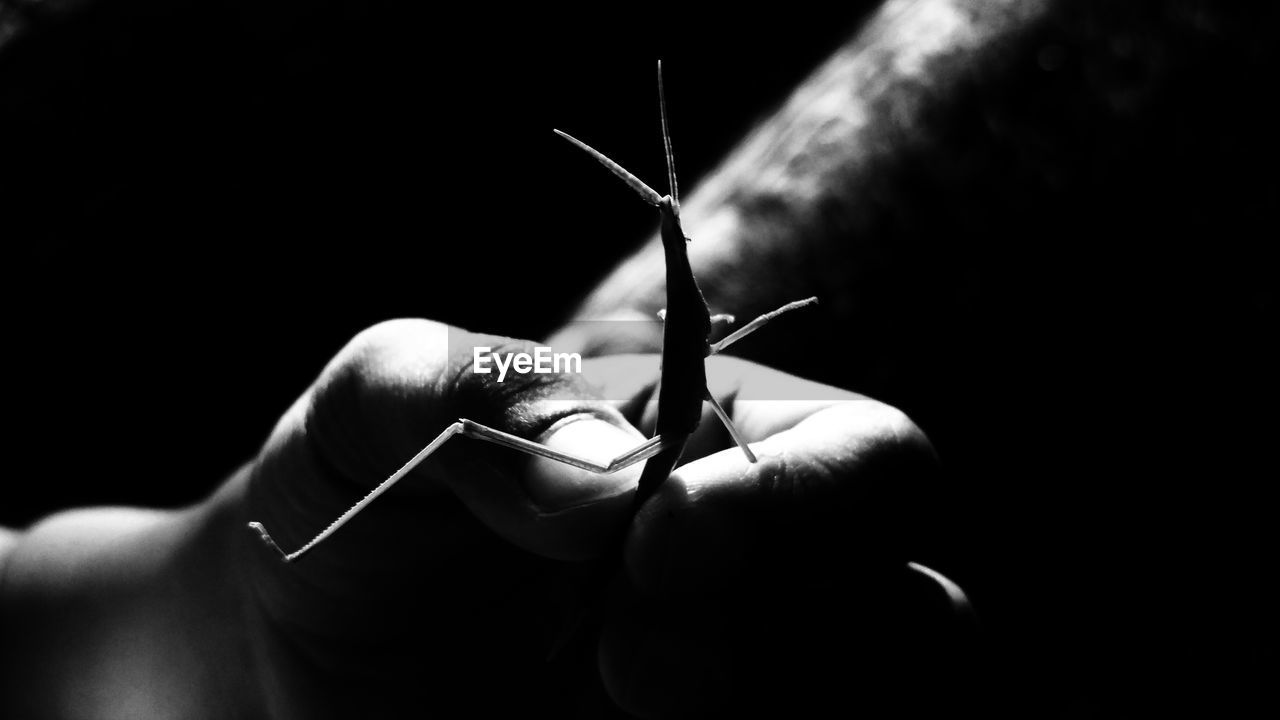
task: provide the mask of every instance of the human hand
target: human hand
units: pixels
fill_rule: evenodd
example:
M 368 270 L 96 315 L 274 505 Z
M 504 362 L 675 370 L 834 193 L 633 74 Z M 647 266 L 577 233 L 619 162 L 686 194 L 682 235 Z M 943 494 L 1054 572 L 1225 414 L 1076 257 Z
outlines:
M 640 466 L 603 476 L 469 440 L 453 440 L 349 524 L 298 562 L 285 565 L 241 527 L 240 548 L 270 702 L 304 716 L 410 703 L 427 710 L 584 712 L 600 677 L 615 703 L 646 717 L 703 714 L 742 707 L 817 708 L 834 698 L 854 706 L 905 672 L 917 683 L 929 634 L 955 625 L 959 597 L 954 587 L 905 566 L 937 471 L 931 446 L 907 417 L 881 403 L 729 358 L 712 358 L 707 377 L 761 461 L 749 465 L 708 410 L 682 465 L 632 520 L 628 508 Z M 301 545 L 460 416 L 577 454 L 605 460 L 637 445 L 654 422 L 657 356 L 619 356 L 586 361 L 583 376 L 528 375 L 500 384 L 470 371 L 472 345 L 522 349 L 519 341 L 466 334 L 426 321 L 395 321 L 365 331 L 343 350 L 279 424 L 257 460 L 221 495 L 242 519 L 262 520 L 286 551 Z M 586 631 L 588 654 L 548 663 L 547 652 L 582 610 L 596 558 L 625 537 L 625 564 Z

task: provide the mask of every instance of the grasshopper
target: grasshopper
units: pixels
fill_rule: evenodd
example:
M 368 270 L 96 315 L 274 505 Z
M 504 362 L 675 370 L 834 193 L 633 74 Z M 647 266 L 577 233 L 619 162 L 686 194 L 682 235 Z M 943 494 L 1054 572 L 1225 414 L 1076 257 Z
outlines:
M 286 562 L 294 562 L 325 540 L 454 436 L 473 438 L 598 473 L 612 473 L 643 461 L 644 465 L 631 506 L 632 515 L 653 495 L 680 462 L 688 440 L 700 423 L 703 401 L 708 402 L 751 464 L 757 460 L 729 416 L 707 388 L 705 359 L 721 352 L 780 315 L 817 302 L 816 297 L 789 303 L 748 323 L 717 342 L 709 342 L 714 322 L 734 322 L 729 315 L 712 315 L 691 268 L 686 246 L 690 240 L 682 230 L 676 177 L 660 63 L 658 67 L 658 91 L 669 194 L 661 195 L 604 154 L 560 130 L 553 131 L 596 159 L 659 212 L 666 271 L 667 308 L 658 315 L 664 321 L 656 429 L 652 438 L 603 464 L 548 448 L 540 444 L 464 418 L 450 425 L 406 463 L 311 540 L 292 553 L 284 553 L 260 522 L 248 523 Z

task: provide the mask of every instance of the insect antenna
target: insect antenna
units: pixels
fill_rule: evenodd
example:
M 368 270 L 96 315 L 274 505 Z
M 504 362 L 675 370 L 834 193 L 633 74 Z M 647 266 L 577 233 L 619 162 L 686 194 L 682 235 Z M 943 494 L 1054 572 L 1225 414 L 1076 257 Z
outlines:
M 679 197 L 672 145 L 669 129 L 661 60 L 657 64 L 658 88 L 662 132 L 670 194 L 674 211 L 679 214 Z
M 555 133 L 578 147 L 590 155 L 621 179 L 647 202 L 652 205 L 657 206 L 661 204 L 662 197 L 654 190 L 640 180 L 634 175 L 606 156 L 579 140 L 557 129 L 552 129 Z

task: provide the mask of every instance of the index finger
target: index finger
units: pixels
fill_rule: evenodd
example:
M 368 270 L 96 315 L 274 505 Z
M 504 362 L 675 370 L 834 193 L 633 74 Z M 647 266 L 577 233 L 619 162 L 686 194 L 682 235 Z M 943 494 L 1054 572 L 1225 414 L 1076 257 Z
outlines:
M 850 402 L 874 402 L 864 395 L 808 380 L 748 361 L 728 356 L 711 356 L 706 361 L 709 390 L 725 410 L 748 442 L 756 442 L 788 429 L 822 410 Z M 632 424 L 651 435 L 657 419 L 657 394 L 661 357 L 654 354 L 613 355 L 585 360 L 582 375 L 601 396 L 613 404 Z M 732 445 L 731 439 L 709 405 L 704 404 L 702 421 L 690 437 L 685 456 L 686 460 L 700 458 Z

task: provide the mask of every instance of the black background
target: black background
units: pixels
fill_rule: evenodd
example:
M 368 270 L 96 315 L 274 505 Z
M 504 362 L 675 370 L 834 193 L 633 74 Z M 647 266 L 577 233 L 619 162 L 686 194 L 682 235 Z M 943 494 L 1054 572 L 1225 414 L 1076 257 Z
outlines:
M 491 332 L 535 336 L 550 331 L 609 267 L 652 232 L 652 216 L 549 133 L 556 126 L 595 141 L 642 177 L 661 178 L 652 61 L 664 58 L 679 163 L 687 187 L 857 26 L 863 2 L 836 18 L 788 4 L 785 12 L 525 9 L 409 9 L 403 3 L 105 1 L 0 55 L 0 239 L 4 252 L 6 458 L 0 523 L 20 526 L 61 507 L 100 503 L 173 506 L 198 500 L 254 452 L 276 419 L 350 335 L 380 319 L 417 314 Z M 1175 1 L 1124 6 L 1092 1 L 1057 12 L 1010 50 L 1003 69 L 936 112 L 929 141 L 882 184 L 886 219 L 871 225 L 886 249 L 856 318 L 835 318 L 816 375 L 902 406 L 929 432 L 949 469 L 951 518 L 933 562 L 965 584 L 989 628 L 995 662 L 988 679 L 1016 716 L 1133 717 L 1180 709 L 1236 714 L 1264 702 L 1264 667 L 1275 662 L 1271 530 L 1274 437 L 1276 144 L 1274 14 Z
M 680 119 L 682 172 L 691 180 L 718 160 L 749 127 L 856 26 L 856 16 L 812 28 L 811 20 L 722 16 L 676 22 L 648 13 L 524 9 L 493 17 L 487 8 L 420 13 L 393 3 L 282 2 L 267 10 L 238 3 L 169 3 L 115 0 L 49 29 L 4 58 L 0 105 L 5 131 L 6 290 L 15 384 L 10 410 L 23 421 L 14 442 L 26 458 L 59 463 L 6 503 L 0 521 L 21 522 L 69 502 L 179 503 L 196 499 L 252 453 L 279 415 L 351 335 L 381 319 L 418 315 L 497 333 L 536 336 L 553 330 L 583 294 L 654 229 L 651 215 L 609 184 L 550 130 L 557 127 L 598 138 L 644 177 L 662 176 L 654 84 L 654 59 L 667 59 L 670 103 L 686 107 Z M 776 31 L 786 42 L 766 50 L 757 46 Z

